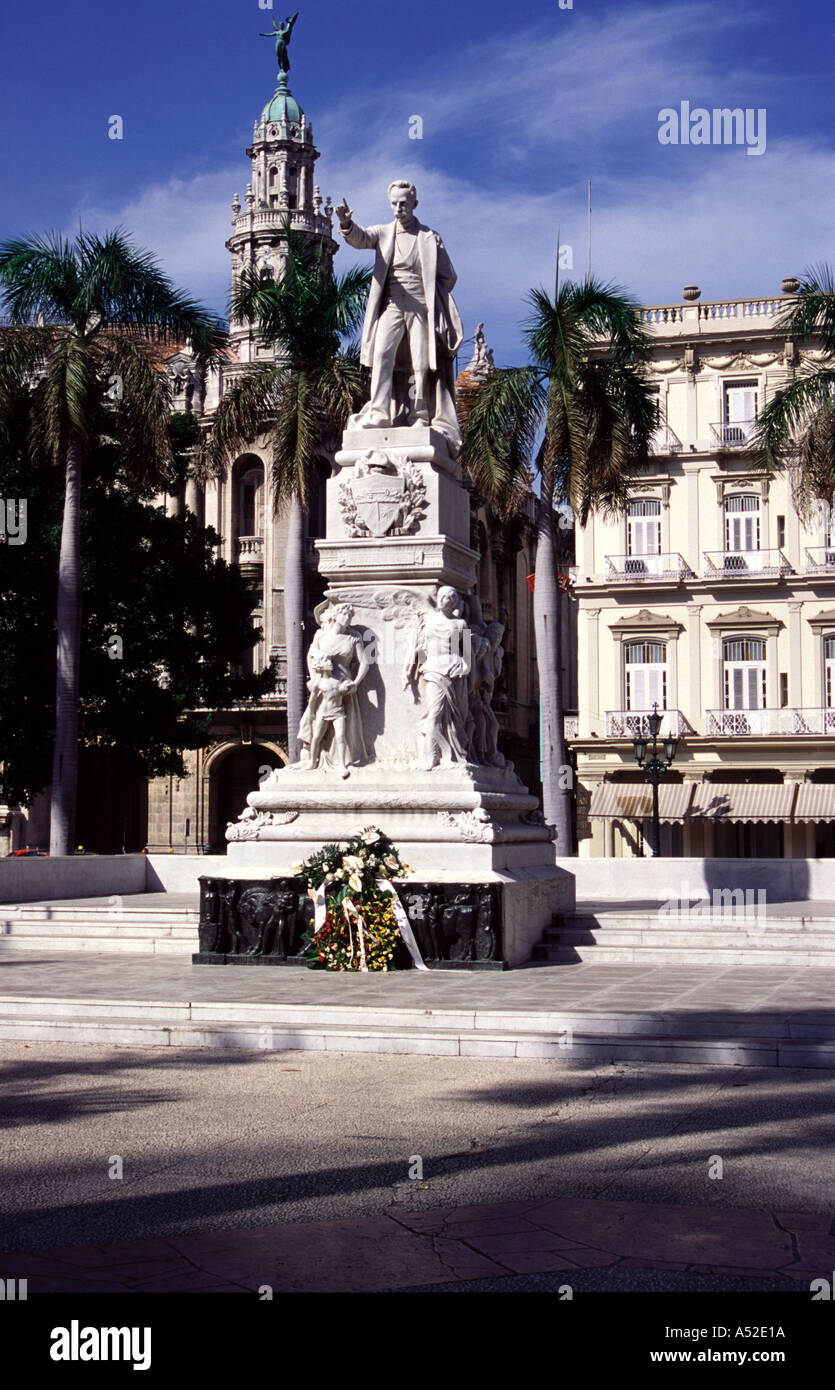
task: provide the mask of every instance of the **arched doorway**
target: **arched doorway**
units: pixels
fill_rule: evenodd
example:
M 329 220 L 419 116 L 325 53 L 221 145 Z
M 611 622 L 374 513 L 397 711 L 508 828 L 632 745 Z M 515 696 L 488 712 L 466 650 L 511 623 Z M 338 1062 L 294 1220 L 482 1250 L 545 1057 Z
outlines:
M 246 806 L 249 793 L 257 789 L 265 767 L 275 768 L 285 766 L 286 756 L 268 744 L 254 743 L 231 745 L 217 754 L 209 767 L 209 835 L 207 853 L 225 853 L 227 848 L 225 833 L 228 823 L 236 821 Z

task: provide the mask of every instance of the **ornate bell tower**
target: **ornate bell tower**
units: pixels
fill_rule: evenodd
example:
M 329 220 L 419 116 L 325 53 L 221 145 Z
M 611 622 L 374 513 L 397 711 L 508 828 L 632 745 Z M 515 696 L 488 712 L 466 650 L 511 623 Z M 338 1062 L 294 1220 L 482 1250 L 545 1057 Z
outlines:
M 324 205 L 319 187 L 315 183 L 315 164 L 320 152 L 314 147 L 312 126 L 289 88 L 287 51 L 292 25 L 286 23 L 268 37 L 276 36 L 276 53 L 280 68 L 277 88 L 254 125 L 252 145 L 246 152 L 251 161 L 251 179 L 247 185 L 243 207 L 236 193 L 232 206 L 234 229 L 226 245 L 232 256 L 232 284 L 245 267 L 258 268 L 278 279 L 286 261 L 287 226 L 322 248 L 323 263 L 329 270 L 338 245 L 332 234 L 333 208 L 329 197 Z M 251 326 L 230 322 L 230 340 L 242 363 L 270 360 L 272 351 L 260 344 Z

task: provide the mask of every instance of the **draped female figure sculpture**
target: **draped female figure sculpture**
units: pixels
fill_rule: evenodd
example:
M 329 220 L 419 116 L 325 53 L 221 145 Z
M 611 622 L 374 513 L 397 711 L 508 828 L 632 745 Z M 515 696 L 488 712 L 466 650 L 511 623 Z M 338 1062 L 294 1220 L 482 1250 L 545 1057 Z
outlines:
M 426 769 L 430 770 L 440 763 L 467 762 L 468 680 L 472 658 L 471 632 L 468 623 L 461 615 L 461 599 L 454 587 L 442 586 L 437 592 L 435 608 L 422 616 L 415 630 L 412 649 L 407 660 L 405 672 L 405 687 L 417 681 L 423 706 L 422 723 Z
M 348 778 L 350 767 L 366 761 L 367 756 L 357 692 L 368 671 L 370 664 L 360 631 L 350 628 L 354 610 L 348 604 L 337 604 L 325 609 L 320 618 L 320 626 L 310 647 L 308 662 L 310 697 L 299 726 L 299 739 L 305 750 L 302 767 L 317 768 L 322 756 L 339 769 L 343 778 Z M 325 749 L 329 730 L 333 731 L 329 750 Z

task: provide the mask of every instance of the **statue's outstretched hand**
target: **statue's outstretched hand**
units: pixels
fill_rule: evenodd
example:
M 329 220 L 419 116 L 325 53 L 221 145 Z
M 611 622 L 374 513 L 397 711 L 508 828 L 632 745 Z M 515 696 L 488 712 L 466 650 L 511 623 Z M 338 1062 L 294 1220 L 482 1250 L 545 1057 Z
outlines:
M 352 217 L 352 213 L 345 199 L 335 209 L 341 227 L 348 227 L 351 223 Z

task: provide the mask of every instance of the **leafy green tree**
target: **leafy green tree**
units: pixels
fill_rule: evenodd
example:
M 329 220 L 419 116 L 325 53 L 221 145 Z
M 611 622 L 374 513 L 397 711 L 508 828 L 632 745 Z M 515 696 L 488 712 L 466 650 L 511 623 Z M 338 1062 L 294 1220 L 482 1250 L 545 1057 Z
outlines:
M 38 410 L 30 415 L 32 457 L 50 459 L 63 473 L 63 511 L 58 571 L 55 732 L 51 792 L 50 854 L 66 855 L 73 845 L 77 792 L 77 749 L 81 635 L 81 491 L 84 471 L 102 404 L 118 422 L 132 477 L 143 482 L 159 478 L 172 458 L 166 424 L 169 402 L 165 379 L 154 363 L 154 349 L 161 342 L 189 343 L 198 361 L 206 362 L 225 341 L 210 313 L 175 288 L 147 253 L 137 250 L 121 232 L 112 232 L 102 237 L 82 232 L 73 242 L 56 235 L 12 239 L 0 245 L 0 300 L 13 326 L 0 334 L 0 417 L 13 407 L 20 385 L 30 385 L 38 392 Z
M 816 503 L 823 502 L 831 508 L 835 491 L 835 280 L 831 266 L 824 264 L 806 270 L 792 302 L 778 325 L 780 335 L 803 346 L 814 343 L 823 351 L 820 360 L 803 364 L 765 406 L 760 414 L 752 443 L 757 461 L 767 469 L 787 465 L 793 486 L 795 504 L 803 517 L 807 518 Z
M 553 300 L 543 289 L 529 291 L 530 314 L 525 329 L 532 365 L 499 370 L 487 377 L 467 406 L 462 459 L 480 493 L 500 512 L 509 513 L 516 505 L 519 488 L 535 480 L 538 488 L 534 613 L 542 730 L 543 808 L 546 821 L 554 827 L 558 854 L 572 853 L 571 798 L 563 773 L 567 763 L 564 735 L 557 527 L 560 507 L 567 504 L 583 527 L 594 509 L 618 510 L 624 506 L 629 490 L 629 469 L 632 461 L 645 455 L 656 423 L 656 410 L 646 369 L 649 343 L 640 322 L 638 305 L 618 288 L 590 280 L 558 284 Z
M 168 517 L 154 504 L 152 489 L 139 489 L 126 472 L 118 441 L 89 441 L 81 493 L 81 677 L 79 695 L 79 745 L 82 750 L 111 750 L 142 769 L 145 776 L 186 775 L 182 751 L 207 744 L 212 711 L 259 698 L 272 687 L 275 673 L 268 668 L 259 675 L 237 675 L 243 655 L 259 638 L 251 623 L 251 596 L 238 569 L 215 557 L 216 534 L 199 526 L 194 516 Z M 0 632 L 5 660 L 0 665 L 0 799 L 10 804 L 26 804 L 49 782 L 54 736 L 55 630 L 54 581 L 61 540 L 62 500 L 46 467 L 33 469 L 27 451 L 10 447 L 8 436 L 0 460 L 0 491 L 5 499 L 25 499 L 27 512 L 26 542 L 0 544 Z
M 361 325 L 370 273 L 359 268 L 335 278 L 300 236 L 286 228 L 286 267 L 277 282 L 257 271 L 244 271 L 229 302 L 231 319 L 256 325 L 260 339 L 275 350 L 275 363 L 253 366 L 233 381 L 222 396 L 204 454 L 204 468 L 221 475 L 240 450 L 267 434 L 271 453 L 271 480 L 276 514 L 287 513 L 288 521 L 284 571 L 285 636 L 287 657 L 287 716 L 289 761 L 299 761 L 298 729 L 306 701 L 304 624 L 306 608 L 305 593 L 304 517 L 319 476 L 321 460 L 336 448 L 350 413 L 360 408 L 368 387 L 355 345 L 346 343 Z

